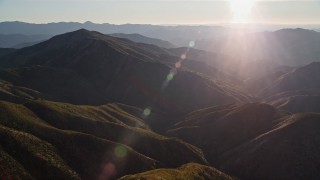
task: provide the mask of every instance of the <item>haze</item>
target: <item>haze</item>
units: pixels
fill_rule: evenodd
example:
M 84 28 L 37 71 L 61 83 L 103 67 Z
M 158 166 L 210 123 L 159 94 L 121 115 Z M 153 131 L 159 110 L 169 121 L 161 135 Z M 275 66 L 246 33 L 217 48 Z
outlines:
M 191 0 L 187 1 L 183 0 L 153 0 L 151 1 L 135 0 L 66 0 L 0 0 L 0 21 L 21 21 L 35 23 L 42 23 L 66 21 L 80 22 L 84 22 L 89 20 L 96 23 L 105 23 L 122 24 L 126 23 L 147 24 L 213 24 L 228 23 L 232 22 L 233 14 L 229 1 L 197 1 Z M 250 23 L 277 24 L 320 24 L 320 5 L 319 1 L 256 1 L 252 10 Z

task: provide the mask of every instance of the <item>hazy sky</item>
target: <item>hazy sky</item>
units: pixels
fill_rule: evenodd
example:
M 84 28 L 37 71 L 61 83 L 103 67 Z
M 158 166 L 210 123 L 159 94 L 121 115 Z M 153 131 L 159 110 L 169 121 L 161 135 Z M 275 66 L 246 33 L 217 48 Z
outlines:
M 229 1 L 221 1 L 209 0 L 205 1 L 191 0 L 0 0 L 0 21 L 19 21 L 39 23 L 66 21 L 72 21 L 79 22 L 90 21 L 98 23 L 112 23 L 116 24 L 131 23 L 162 24 L 208 24 L 227 23 L 231 21 L 232 17 Z M 320 1 L 308 1 L 304 0 L 296 1 L 256 1 L 252 11 L 251 16 L 254 22 L 276 24 L 320 24 Z

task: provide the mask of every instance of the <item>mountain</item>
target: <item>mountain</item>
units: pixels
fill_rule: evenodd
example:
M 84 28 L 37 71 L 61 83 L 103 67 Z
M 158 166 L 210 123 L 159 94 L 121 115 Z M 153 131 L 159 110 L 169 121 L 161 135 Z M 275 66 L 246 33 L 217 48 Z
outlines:
M 110 36 L 98 32 L 81 29 L 52 37 L 45 41 L 20 49 L 0 48 L 0 177 L 7 179 L 164 179 L 240 179 L 319 179 L 319 125 L 320 67 L 319 62 L 301 66 L 288 66 L 275 59 L 242 59 L 241 54 L 231 54 L 227 51 L 211 52 L 219 49 L 219 44 L 209 51 L 197 49 L 198 41 L 189 42 L 189 47 L 167 48 Z M 255 37 L 268 34 L 268 41 L 273 42 L 275 36 L 290 48 L 297 41 L 314 38 L 315 34 L 301 29 L 255 33 Z M 193 34 L 194 27 L 176 27 L 123 25 L 131 28 L 152 27 L 163 28 L 161 32 L 167 31 L 178 32 L 185 28 L 186 34 Z M 238 45 L 251 41 L 247 33 L 241 40 L 229 39 L 228 43 Z M 50 32 L 80 25 L 71 23 L 57 29 L 47 29 Z M 104 27 L 87 21 L 84 25 L 90 27 Z M 40 32 L 47 28 L 48 25 L 38 26 Z M 32 29 L 34 25 L 20 24 Z M 239 53 L 250 46 L 242 46 Z M 57 27 L 59 23 L 50 25 Z
M 168 48 L 174 48 L 174 45 L 167 41 L 162 40 L 148 37 L 140 35 L 141 34 L 129 34 L 118 33 L 114 34 L 110 34 L 110 36 L 116 37 L 118 38 L 122 38 L 130 40 L 134 42 L 142 43 L 146 44 L 150 44 L 155 45 L 159 47 Z
M 320 40 L 320 33 L 315 31 L 297 28 L 299 29 L 283 29 L 272 32 L 257 32 L 255 33 L 243 31 L 235 31 L 227 33 L 224 35 L 213 38 L 200 39 L 196 41 L 195 48 L 224 54 L 233 55 L 237 62 L 258 61 L 256 60 L 265 61 L 270 61 L 277 62 L 282 65 L 288 65 L 293 66 L 302 65 L 306 65 L 312 62 L 319 61 L 319 54 L 318 52 L 320 48 L 319 44 Z
M 74 103 L 79 104 L 103 104 L 106 102 L 119 102 L 144 108 L 147 106 L 154 106 L 154 110 L 159 109 L 165 110 L 172 113 L 180 113 L 211 105 L 216 105 L 251 100 L 248 96 L 229 85 L 222 82 L 218 82 L 183 68 L 179 69 L 175 69 L 161 59 L 163 54 L 170 55 L 167 50 L 151 45 L 136 43 L 126 40 L 104 35 L 100 33 L 84 30 L 76 31 L 53 37 L 49 40 L 30 47 L 24 48 L 6 56 L 0 58 L 0 64 L 4 69 L 0 70 L 0 78 L 16 85 L 25 87 L 36 90 L 47 96 L 50 100 Z M 170 58 L 178 61 L 177 57 L 173 56 Z
M 318 127 L 320 118 L 319 114 L 312 113 L 296 114 L 290 114 L 266 104 L 258 104 L 245 104 L 213 107 L 200 110 L 191 113 L 167 131 L 168 135 L 180 138 L 201 148 L 211 164 L 227 173 L 243 179 L 316 179 L 320 177 L 316 167 L 320 159 L 317 152 L 320 146 L 319 141 L 320 132 Z
M 44 34 L 52 36 L 68 32 L 75 31 L 82 28 L 103 33 L 104 34 L 112 34 L 117 33 L 132 34 L 134 33 L 149 37 L 165 40 L 170 42 L 177 46 L 184 46 L 188 45 L 190 41 L 193 41 L 199 38 L 203 38 L 214 37 L 225 32 L 226 28 L 218 26 L 193 26 L 189 25 L 183 26 L 168 26 L 160 25 L 138 24 L 126 24 L 118 25 L 105 23 L 101 24 L 91 23 L 93 22 L 88 21 L 84 23 L 72 22 L 63 22 L 43 24 L 36 24 L 14 21 L 16 22 L 0 22 L 0 34 L 20 34 L 31 35 Z
M 3 48 L 20 48 L 28 46 L 29 43 L 34 44 L 37 42 L 38 42 L 49 39 L 51 37 L 48 35 L 33 35 L 15 34 L 0 34 L 0 47 Z
M 120 178 L 120 180 L 134 180 L 141 179 L 150 180 L 155 178 L 156 177 L 163 179 L 187 179 L 208 180 L 213 180 L 211 179 L 220 180 L 229 180 L 236 179 L 232 177 L 221 172 L 214 168 L 206 166 L 193 163 L 190 163 L 175 169 L 159 169 L 133 175 L 128 175 L 124 177 Z

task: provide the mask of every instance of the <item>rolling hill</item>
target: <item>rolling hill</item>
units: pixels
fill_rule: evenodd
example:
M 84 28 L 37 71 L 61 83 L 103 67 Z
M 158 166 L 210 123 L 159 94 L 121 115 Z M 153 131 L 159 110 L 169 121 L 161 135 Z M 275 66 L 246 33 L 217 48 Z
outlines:
M 0 130 L 1 134 L 1 153 L 5 155 L 1 160 L 0 167 L 7 168 L 0 172 L 2 176 L 11 177 L 32 177 L 36 179 L 41 179 L 48 177 L 48 173 L 52 174 L 52 178 L 60 178 L 67 179 L 72 178 L 95 179 L 101 176 L 119 177 L 126 174 L 139 172 L 153 169 L 157 167 L 176 167 L 189 162 L 207 163 L 199 149 L 178 139 L 168 138 L 152 132 L 144 122 L 138 117 L 133 116 L 114 104 L 97 107 L 89 106 L 78 106 L 67 104 L 38 100 L 40 101 L 30 101 L 23 104 L 15 104 L 2 101 L 0 103 L 1 108 L 0 119 L 1 126 Z M 108 166 L 114 167 L 114 172 L 108 172 Z M 8 170 L 7 162 L 13 167 Z M 176 158 L 166 158 L 173 155 Z

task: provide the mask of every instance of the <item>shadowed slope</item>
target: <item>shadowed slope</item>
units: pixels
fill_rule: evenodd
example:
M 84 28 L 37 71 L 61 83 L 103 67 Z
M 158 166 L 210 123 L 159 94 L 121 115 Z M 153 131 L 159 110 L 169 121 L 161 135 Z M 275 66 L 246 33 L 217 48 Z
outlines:
M 310 64 L 294 70 L 281 76 L 276 80 L 275 80 L 273 84 L 265 89 L 260 93 L 261 96 L 265 96 L 265 97 L 279 93 L 289 91 L 305 90 L 318 89 L 320 88 L 320 64 L 319 62 L 315 62 Z
M 307 114 L 297 114 L 283 118 L 281 122 L 270 131 L 261 135 L 242 145 L 230 151 L 219 157 L 219 167 L 228 172 L 245 179 L 319 179 L 320 176 L 318 167 L 320 166 L 320 157 L 318 152 L 320 151 L 320 114 L 305 113 Z
M 169 129 L 167 133 L 172 136 L 178 137 L 201 148 L 210 162 L 214 164 L 215 161 L 222 153 L 240 145 L 245 142 L 259 135 L 272 129 L 273 126 L 282 115 L 283 114 L 273 107 L 265 104 L 251 103 L 253 104 L 246 104 L 221 106 L 203 109 L 188 114 L 184 120 L 178 123 Z

